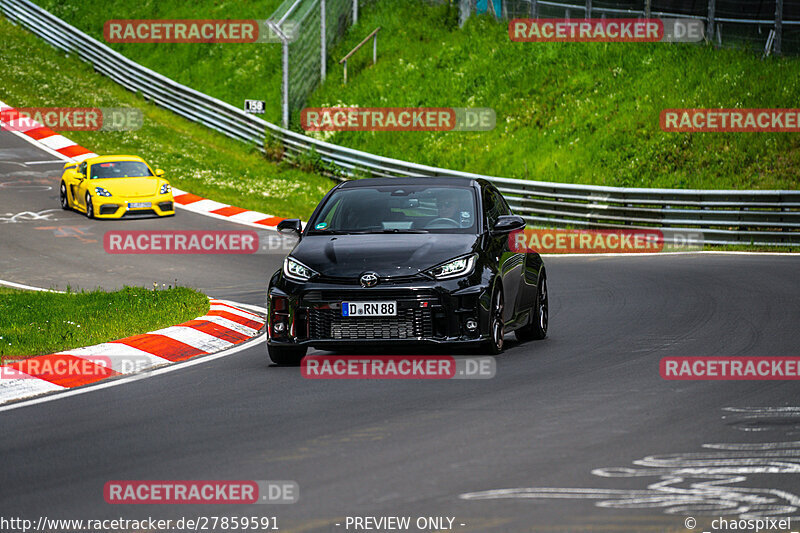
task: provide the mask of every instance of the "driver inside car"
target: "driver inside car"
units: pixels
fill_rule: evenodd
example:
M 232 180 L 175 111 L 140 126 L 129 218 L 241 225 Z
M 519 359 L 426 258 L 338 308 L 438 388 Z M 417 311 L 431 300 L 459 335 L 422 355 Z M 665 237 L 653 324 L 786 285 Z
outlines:
M 450 197 L 446 197 L 441 200 L 438 206 L 438 217 L 451 220 L 457 223 L 459 227 L 463 228 L 471 226 L 472 224 L 470 209 L 464 207 L 456 198 Z

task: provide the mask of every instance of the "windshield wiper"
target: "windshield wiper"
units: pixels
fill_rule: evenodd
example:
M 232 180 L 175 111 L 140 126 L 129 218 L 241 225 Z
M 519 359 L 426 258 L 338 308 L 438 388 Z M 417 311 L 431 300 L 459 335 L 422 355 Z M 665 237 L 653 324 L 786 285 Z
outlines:
M 362 234 L 373 233 L 368 231 L 360 231 L 338 230 L 312 230 L 310 234 L 319 235 L 343 235 Z
M 372 233 L 376 234 L 387 233 L 396 233 L 394 234 L 405 233 L 413 234 L 422 233 L 429 233 L 429 230 L 419 229 L 385 229 L 383 230 L 377 230 L 362 232 L 360 233 Z

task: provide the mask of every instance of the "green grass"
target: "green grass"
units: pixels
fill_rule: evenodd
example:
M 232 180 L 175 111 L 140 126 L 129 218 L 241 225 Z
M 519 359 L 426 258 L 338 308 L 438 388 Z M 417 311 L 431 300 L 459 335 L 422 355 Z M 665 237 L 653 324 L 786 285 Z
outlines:
M 208 298 L 203 294 L 188 288 L 180 287 L 154 291 L 141 288 L 128 287 L 114 292 L 97 291 L 74 293 L 42 292 L 0 288 L 0 356 L 33 356 L 97 344 L 151 331 L 187 321 L 206 314 L 210 308 Z
M 329 51 L 328 81 L 313 94 L 307 105 L 494 107 L 498 125 L 492 132 L 359 132 L 321 133 L 315 135 L 335 143 L 391 157 L 458 170 L 523 179 L 635 187 L 797 189 L 800 175 L 800 136 L 792 133 L 666 133 L 659 130 L 659 112 L 666 107 L 796 107 L 800 97 L 800 61 L 796 58 L 762 58 L 753 52 L 694 45 L 607 43 L 511 43 L 505 25 L 487 17 L 472 17 L 463 29 L 458 29 L 456 9 L 450 5 L 432 5 L 421 0 L 395 0 L 362 4 L 359 21 L 338 46 Z M 279 121 L 280 47 L 275 44 L 112 44 L 113 48 L 157 71 L 239 107 L 247 97 L 267 100 L 267 120 Z M 267 18 L 279 4 L 279 0 L 202 0 L 190 3 L 173 0 L 130 2 L 124 0 L 37 0 L 38 4 L 101 40 L 103 24 L 108 18 Z M 370 45 L 352 57 L 349 67 L 350 83 L 344 87 L 339 59 L 375 27 L 382 27 L 378 40 L 378 64 L 372 67 Z
M 321 198 L 334 184 L 330 179 L 288 165 L 269 161 L 252 146 L 226 137 L 203 126 L 192 123 L 152 104 L 94 71 L 89 65 L 55 50 L 30 33 L 0 17 L 0 67 L 3 73 L 0 88 L 0 100 L 16 107 L 132 107 L 141 109 L 144 115 L 144 125 L 140 130 L 127 132 L 79 131 L 60 132 L 79 144 L 99 154 L 133 154 L 142 156 L 155 167 L 162 168 L 173 185 L 198 195 L 245 208 L 280 216 L 307 218 Z
M 102 30 L 107 19 L 267 19 L 281 4 L 283 0 L 204 0 L 189 2 L 182 0 L 145 0 L 133 2 L 129 0 L 37 0 L 35 3 L 123 54 L 148 67 L 181 83 L 242 108 L 244 99 L 258 99 L 267 102 L 266 120 L 277 123 L 280 119 L 281 44 L 249 44 L 105 43 Z
M 421 9 L 416 1 L 375 3 L 361 15 L 358 26 L 330 55 L 340 57 L 373 28 L 380 25 L 378 63 L 372 66 L 371 50 L 359 52 L 350 63 L 348 85 L 343 87 L 341 68 L 332 68 L 326 84 L 315 93 L 307 105 L 494 107 L 498 126 L 491 132 L 342 132 L 327 136 L 330 142 L 430 165 L 505 177 L 574 183 L 638 187 L 765 189 L 796 189 L 800 180 L 800 138 L 797 133 L 667 133 L 660 131 L 659 116 L 662 109 L 700 107 L 795 108 L 800 100 L 800 61 L 796 58 L 771 58 L 763 61 L 752 52 L 695 45 L 608 43 L 514 43 L 509 40 L 506 25 L 484 17 L 472 17 L 462 30 L 457 27 L 455 10 L 444 6 Z

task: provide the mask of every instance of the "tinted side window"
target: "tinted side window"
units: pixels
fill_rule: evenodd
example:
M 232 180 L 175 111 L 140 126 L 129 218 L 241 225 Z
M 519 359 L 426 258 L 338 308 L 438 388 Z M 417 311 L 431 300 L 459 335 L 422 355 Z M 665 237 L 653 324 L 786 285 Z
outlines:
M 500 192 L 496 190 L 492 190 L 492 193 L 498 206 L 501 215 L 509 215 L 513 214 L 505 199 Z
M 79 173 L 85 175 L 86 173 L 87 164 L 86 162 L 82 162 L 79 167 L 78 169 Z
M 487 224 L 487 229 L 491 230 L 496 222 L 498 217 L 504 213 L 504 206 L 503 199 L 498 197 L 497 193 L 488 188 L 483 190 L 483 198 L 484 210 L 486 214 Z

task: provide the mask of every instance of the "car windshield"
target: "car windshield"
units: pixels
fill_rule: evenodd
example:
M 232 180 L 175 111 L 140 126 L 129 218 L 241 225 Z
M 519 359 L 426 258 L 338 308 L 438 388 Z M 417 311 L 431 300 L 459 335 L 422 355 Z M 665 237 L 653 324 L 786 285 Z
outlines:
M 311 222 L 310 234 L 361 233 L 477 233 L 476 200 L 473 189 L 467 186 L 457 187 L 414 185 L 398 185 L 349 188 L 337 190 L 328 199 L 319 213 Z
M 118 161 L 114 162 L 110 162 L 96 163 L 91 166 L 91 179 L 98 179 L 124 177 L 141 177 L 154 176 L 147 165 L 142 162 L 134 161 Z

